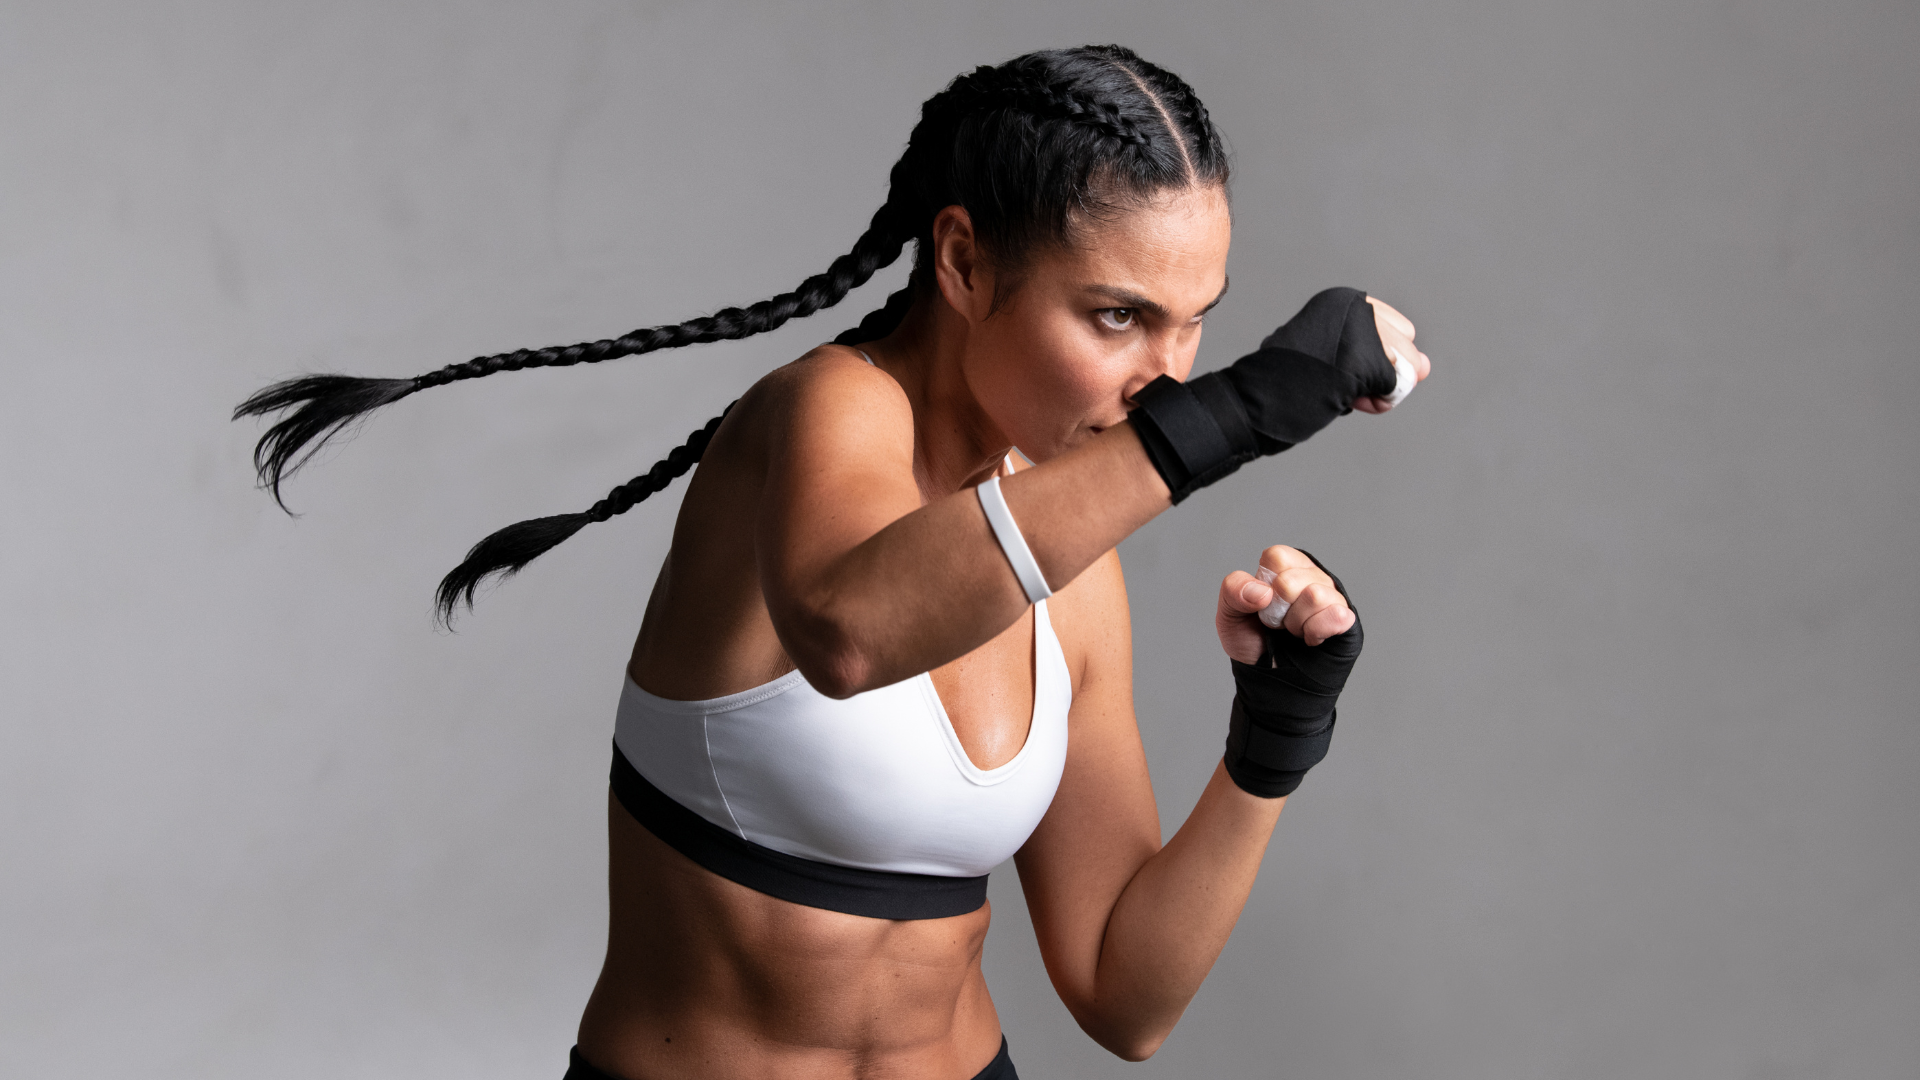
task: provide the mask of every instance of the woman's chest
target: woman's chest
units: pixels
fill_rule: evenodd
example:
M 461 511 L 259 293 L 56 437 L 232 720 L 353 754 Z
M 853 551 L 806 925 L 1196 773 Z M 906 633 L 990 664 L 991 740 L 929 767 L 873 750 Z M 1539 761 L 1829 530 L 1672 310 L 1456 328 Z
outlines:
M 982 770 L 999 767 L 1016 756 L 1029 737 L 1036 693 L 1037 667 L 1035 610 L 1031 608 L 1006 630 L 977 649 L 929 673 L 934 688 L 968 760 Z

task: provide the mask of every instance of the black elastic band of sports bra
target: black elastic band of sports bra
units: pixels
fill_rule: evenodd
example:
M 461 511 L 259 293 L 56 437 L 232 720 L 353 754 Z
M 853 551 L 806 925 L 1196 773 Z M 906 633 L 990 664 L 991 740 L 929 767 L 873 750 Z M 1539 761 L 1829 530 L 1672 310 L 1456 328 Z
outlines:
M 802 858 L 759 845 L 713 823 L 680 804 L 646 780 L 615 744 L 610 779 L 612 793 L 638 822 L 665 843 L 708 870 L 744 886 L 788 902 L 872 918 L 907 920 L 945 918 L 974 912 L 985 904 L 988 876 L 954 877 L 853 868 Z

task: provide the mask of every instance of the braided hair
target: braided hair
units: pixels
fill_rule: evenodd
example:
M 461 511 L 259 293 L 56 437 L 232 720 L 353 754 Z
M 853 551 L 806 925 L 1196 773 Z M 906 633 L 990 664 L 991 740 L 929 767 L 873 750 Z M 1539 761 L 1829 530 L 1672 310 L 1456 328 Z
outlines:
M 532 367 L 561 367 L 761 334 L 834 305 L 900 256 L 910 241 L 917 248 L 909 284 L 834 341 L 853 346 L 886 337 L 900 325 L 919 296 L 933 288 L 932 218 L 954 204 L 967 209 L 984 252 L 1016 287 L 1020 269 L 1038 245 L 1073 243 L 1081 226 L 1136 207 L 1161 192 L 1226 183 L 1229 169 L 1225 145 L 1195 93 L 1183 80 L 1118 45 L 1041 51 L 963 74 L 925 102 L 904 152 L 890 171 L 888 196 L 850 250 L 788 293 L 674 324 L 642 328 L 616 338 L 483 356 L 408 379 L 363 378 L 331 374 L 307 375 L 266 386 L 236 407 L 234 418 L 282 413 L 257 442 L 253 458 L 259 481 L 285 509 L 281 485 L 340 431 L 376 410 L 429 387 Z M 693 468 L 722 423 L 723 411 L 647 471 L 615 489 L 586 511 L 527 520 L 495 532 L 476 545 L 438 587 L 436 612 L 445 623 L 490 575 L 509 576 L 586 525 L 624 512 Z

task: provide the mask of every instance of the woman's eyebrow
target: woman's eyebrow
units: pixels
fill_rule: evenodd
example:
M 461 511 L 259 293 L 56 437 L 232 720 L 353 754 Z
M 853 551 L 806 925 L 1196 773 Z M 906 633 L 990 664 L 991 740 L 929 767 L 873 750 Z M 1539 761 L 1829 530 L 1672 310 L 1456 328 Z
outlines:
M 1222 301 L 1230 288 L 1230 278 L 1223 277 L 1223 287 L 1213 300 L 1199 313 L 1203 315 L 1210 311 Z
M 1102 284 L 1087 285 L 1087 291 L 1114 301 L 1116 305 L 1141 310 L 1158 319 L 1167 319 L 1171 315 L 1166 307 L 1142 295 L 1121 287 Z M 1219 304 L 1226 294 L 1230 285 L 1230 278 L 1216 296 L 1199 314 L 1203 315 Z
M 1169 315 L 1168 310 L 1162 305 L 1137 293 L 1120 287 L 1102 284 L 1087 285 L 1087 291 L 1114 301 L 1117 306 L 1141 310 L 1159 319 L 1166 319 Z

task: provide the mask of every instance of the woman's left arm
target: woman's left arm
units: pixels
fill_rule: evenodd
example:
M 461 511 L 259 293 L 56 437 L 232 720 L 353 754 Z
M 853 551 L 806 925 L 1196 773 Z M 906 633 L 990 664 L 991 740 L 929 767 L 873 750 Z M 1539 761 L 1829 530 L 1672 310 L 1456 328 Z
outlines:
M 1262 857 L 1286 798 L 1260 798 L 1239 788 L 1220 763 L 1188 819 L 1164 846 L 1132 702 L 1131 637 L 1124 583 L 1117 555 L 1109 553 L 1070 587 L 1083 592 L 1063 614 L 1067 633 L 1087 644 L 1071 715 L 1069 754 L 1058 792 L 1046 816 L 1015 859 L 1045 964 L 1056 990 L 1081 1027 L 1102 1046 L 1128 1061 L 1143 1060 L 1158 1050 L 1225 946 L 1256 878 Z M 1286 571 L 1276 585 L 1294 604 L 1286 625 L 1309 642 L 1351 627 L 1353 617 L 1328 576 L 1309 564 Z M 1223 644 L 1237 653 L 1236 630 L 1257 644 L 1260 632 L 1253 616 L 1274 596 L 1274 589 L 1238 571 L 1221 584 L 1220 625 Z

